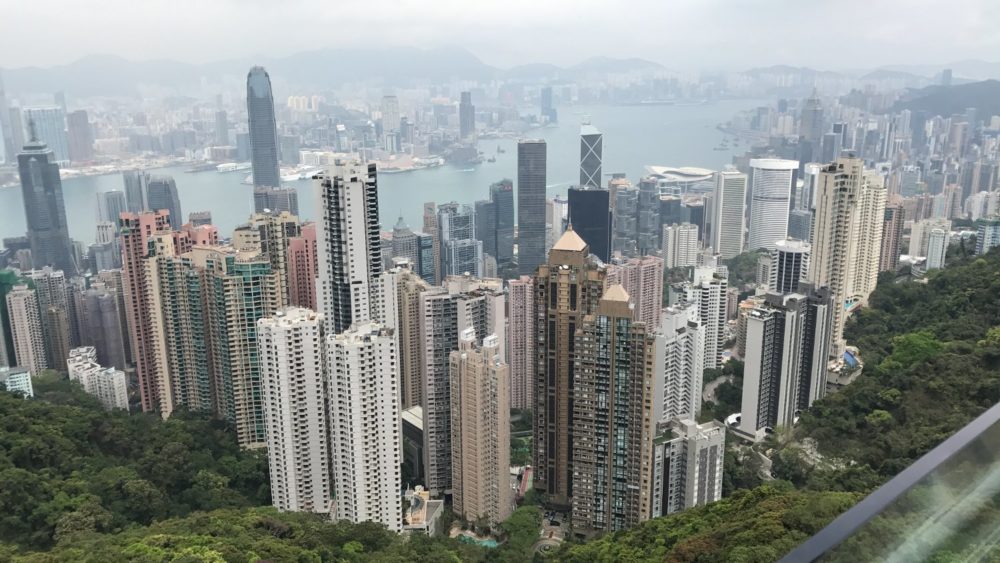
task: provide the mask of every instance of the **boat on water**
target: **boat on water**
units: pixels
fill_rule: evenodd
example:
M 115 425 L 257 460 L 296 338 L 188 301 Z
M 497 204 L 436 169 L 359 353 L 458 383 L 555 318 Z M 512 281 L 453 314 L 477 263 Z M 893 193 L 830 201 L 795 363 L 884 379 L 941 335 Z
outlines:
M 227 163 L 219 164 L 216 168 L 217 172 L 222 173 L 227 173 L 240 171 L 247 170 L 251 169 L 251 163 L 246 162 L 244 163 Z
M 495 157 L 491 157 L 487 159 L 488 164 L 489 163 L 494 163 L 496 162 L 496 158 Z
M 502 154 L 506 152 L 499 144 L 497 147 L 497 152 L 498 154 Z

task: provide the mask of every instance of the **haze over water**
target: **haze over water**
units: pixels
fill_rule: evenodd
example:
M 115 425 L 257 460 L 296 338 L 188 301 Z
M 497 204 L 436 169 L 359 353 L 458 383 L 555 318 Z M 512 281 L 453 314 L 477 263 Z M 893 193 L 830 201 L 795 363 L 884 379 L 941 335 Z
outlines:
M 725 136 L 715 126 L 730 120 L 735 113 L 758 106 L 757 100 L 728 100 L 701 105 L 627 106 L 567 106 L 559 108 L 559 126 L 528 131 L 525 137 L 546 139 L 548 146 L 547 182 L 549 195 L 564 194 L 569 186 L 579 181 L 579 125 L 586 115 L 604 135 L 604 165 L 605 183 L 611 173 L 624 172 L 633 182 L 642 176 L 646 165 L 691 166 L 718 169 L 730 163 L 734 153 L 745 151 L 745 145 L 714 151 Z M 464 168 L 451 165 L 399 174 L 379 174 L 379 187 L 381 223 L 383 230 L 390 230 L 400 215 L 417 231 L 422 226 L 422 204 L 427 201 L 468 203 L 487 198 L 489 184 L 504 178 L 516 179 L 516 140 L 480 140 L 479 147 L 485 157 L 496 156 L 496 162 Z M 210 210 L 223 238 L 230 236 L 234 227 L 246 221 L 252 211 L 251 187 L 240 183 L 246 173 L 221 174 L 214 171 L 185 173 L 186 166 L 149 170 L 155 174 L 169 174 L 175 178 L 185 219 L 190 212 Z M 96 193 L 123 188 L 121 174 L 67 179 L 62 182 L 71 238 L 90 244 L 94 241 L 96 216 Z M 20 187 L 0 189 L 0 237 L 22 236 L 25 232 L 25 217 Z M 311 180 L 291 183 L 299 192 L 300 215 L 303 220 L 315 220 L 316 196 Z M 507 151 L 497 155 L 497 145 Z

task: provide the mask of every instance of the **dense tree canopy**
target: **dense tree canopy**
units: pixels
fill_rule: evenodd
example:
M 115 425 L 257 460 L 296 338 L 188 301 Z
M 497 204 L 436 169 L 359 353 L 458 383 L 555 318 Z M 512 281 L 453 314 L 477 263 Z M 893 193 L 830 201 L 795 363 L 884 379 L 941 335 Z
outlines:
M 75 383 L 60 380 L 54 374 L 36 378 L 36 400 L 25 400 L 11 393 L 0 393 L 0 542 L 39 548 L 47 547 L 69 535 L 85 532 L 114 532 L 136 524 L 146 525 L 158 519 L 187 514 L 192 511 L 255 506 L 269 503 L 266 456 L 240 450 L 233 435 L 221 423 L 181 412 L 165 422 L 159 416 L 106 411 Z

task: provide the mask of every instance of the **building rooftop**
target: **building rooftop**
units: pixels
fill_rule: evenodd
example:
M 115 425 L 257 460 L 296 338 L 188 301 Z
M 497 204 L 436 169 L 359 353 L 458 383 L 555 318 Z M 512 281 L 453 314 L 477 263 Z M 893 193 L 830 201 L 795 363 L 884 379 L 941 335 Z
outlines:
M 570 226 L 563 234 L 556 244 L 552 248 L 552 250 L 558 250 L 580 252 L 584 251 L 588 248 L 586 243 Z
M 629 302 L 629 295 L 621 284 L 613 284 L 606 290 L 604 296 L 601 298 L 604 300 L 622 302 Z

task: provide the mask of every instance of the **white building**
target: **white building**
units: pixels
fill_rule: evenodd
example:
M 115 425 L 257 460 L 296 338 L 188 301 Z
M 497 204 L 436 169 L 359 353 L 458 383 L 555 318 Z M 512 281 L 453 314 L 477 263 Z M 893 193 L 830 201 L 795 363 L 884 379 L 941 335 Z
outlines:
M 697 303 L 687 302 L 664 309 L 660 326 L 655 335 L 654 354 L 655 362 L 653 420 L 677 417 L 696 418 L 700 414 L 702 394 L 705 346 L 705 336 L 702 327 Z
M 778 159 L 751 159 L 749 163 L 752 171 L 751 203 L 748 239 L 748 250 L 755 250 L 760 248 L 773 249 L 777 241 L 786 238 L 787 234 L 788 219 L 794 173 L 798 168 L 798 161 Z
M 697 226 L 690 223 L 663 225 L 662 244 L 662 254 L 665 268 L 690 267 L 697 265 L 699 235 Z
M 376 323 L 361 323 L 340 334 L 327 336 L 327 406 L 331 436 L 330 446 L 334 484 L 334 519 L 356 522 L 374 521 L 397 533 L 402 529 L 400 424 L 398 366 L 394 334 Z
M 718 274 L 715 268 L 705 267 L 695 268 L 694 282 L 688 289 L 687 299 L 698 303 L 699 316 L 704 332 L 704 369 L 717 369 L 721 367 L 725 338 L 725 331 L 727 320 L 727 298 L 728 282 L 726 278 Z
M 879 265 L 884 226 L 885 207 L 887 195 L 884 178 L 881 173 L 874 170 L 865 170 L 860 180 L 852 234 L 851 236 L 853 247 L 851 254 L 853 261 L 848 296 L 852 303 L 867 305 L 868 298 L 875 288 L 879 272 Z
M 657 432 L 653 443 L 651 497 L 651 518 L 665 516 L 682 510 L 711 503 L 721 499 L 726 427 L 717 420 L 698 425 L 692 418 L 672 418 L 657 423 Z
M 711 213 L 709 219 L 711 227 L 709 234 L 709 246 L 724 259 L 732 258 L 743 252 L 746 220 L 746 202 L 747 176 L 734 170 L 727 170 L 716 173 L 716 184 L 712 199 Z
M 7 295 L 7 308 L 10 321 L 11 335 L 14 346 L 14 355 L 19 366 L 27 368 L 32 375 L 37 375 L 43 370 L 48 368 L 42 322 L 36 291 L 25 285 L 16 285 Z
M 72 349 L 66 361 L 69 380 L 78 381 L 87 393 L 95 396 L 107 410 L 120 409 L 129 411 L 129 404 L 127 380 L 125 373 L 112 367 L 103 367 L 98 363 L 96 347 L 91 346 L 85 346 Z
M 27 398 L 34 396 L 31 373 L 27 368 L 0 366 L 0 383 L 7 392 L 20 392 Z
M 777 242 L 771 253 L 767 278 L 767 287 L 770 292 L 781 293 L 792 293 L 797 291 L 800 282 L 805 280 L 809 268 L 810 245 L 803 241 L 792 239 L 784 239 Z
M 950 240 L 950 232 L 937 228 L 929 232 L 926 257 L 926 270 L 939 269 L 944 267 L 948 248 Z
M 258 348 L 261 371 L 272 504 L 281 511 L 300 511 L 331 515 L 334 486 L 330 472 L 329 442 L 324 385 L 323 320 L 321 315 L 308 309 L 292 307 L 280 310 L 273 316 L 260 319 L 257 323 Z

